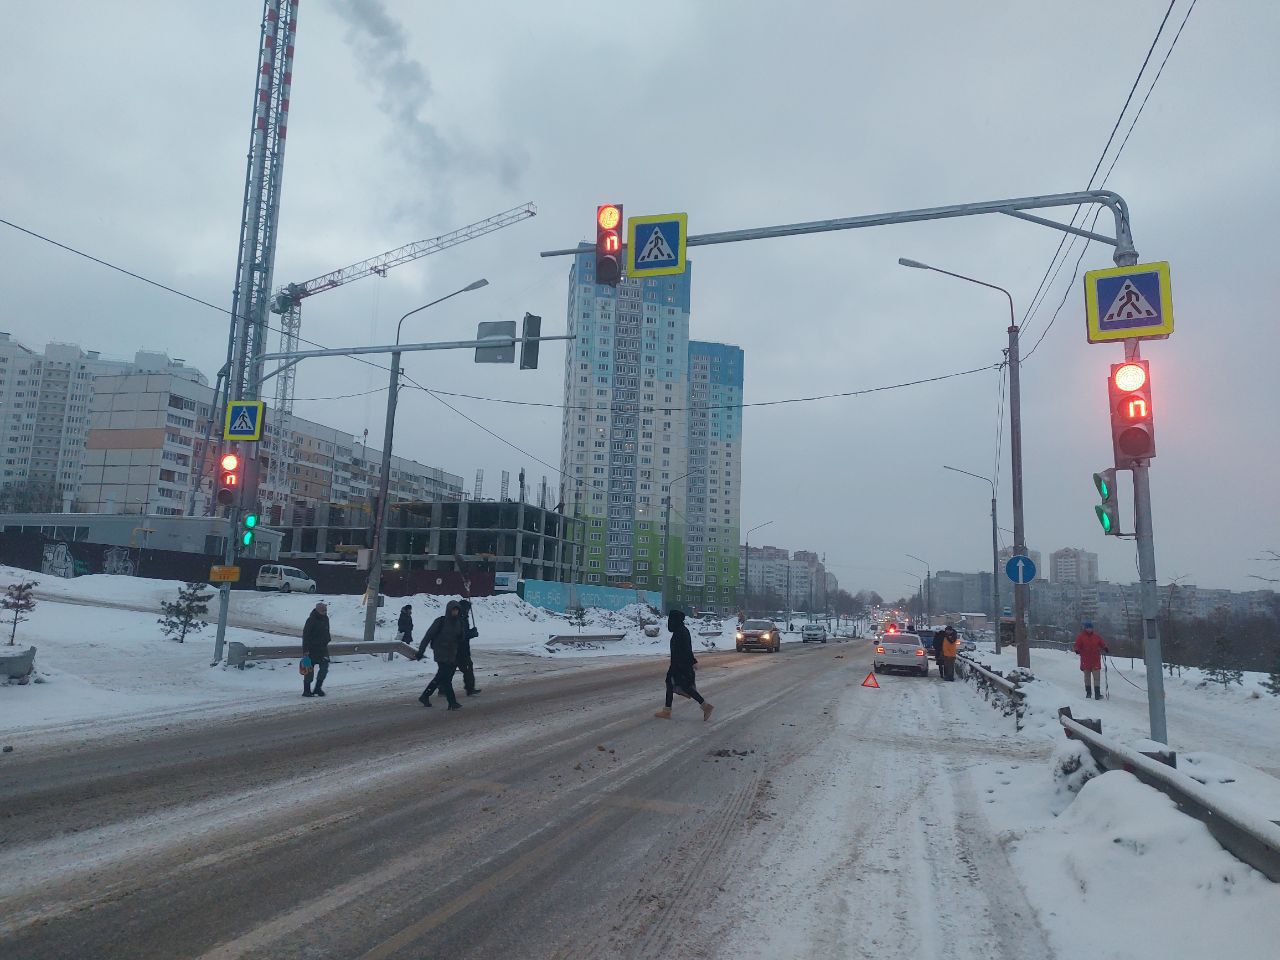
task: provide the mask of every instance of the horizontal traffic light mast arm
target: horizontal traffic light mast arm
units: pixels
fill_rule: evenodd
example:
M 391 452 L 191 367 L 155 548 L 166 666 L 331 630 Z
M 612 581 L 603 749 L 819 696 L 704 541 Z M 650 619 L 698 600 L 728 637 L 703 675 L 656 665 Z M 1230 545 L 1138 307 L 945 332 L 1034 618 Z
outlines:
M 1132 238 L 1128 205 L 1118 193 L 1106 190 L 1085 191 L 980 202 L 755 228 L 689 236 L 686 242 L 688 247 L 827 232 L 868 227 L 998 213 L 1021 218 L 1068 233 L 1080 235 L 1116 246 L 1115 261 L 1119 264 L 1137 263 L 1137 252 Z M 1116 236 L 1112 238 L 1082 230 L 1076 227 L 1026 213 L 1027 210 L 1078 205 L 1101 205 L 1112 211 L 1116 227 Z M 581 247 L 542 251 L 541 257 L 576 255 L 584 252 Z
M 269 360 L 282 360 L 286 361 L 276 368 L 262 375 L 260 379 L 264 381 L 307 358 L 372 354 L 385 354 L 441 350 L 512 346 L 516 343 L 557 341 L 577 339 L 577 335 L 554 335 L 535 337 L 510 337 L 506 336 L 460 341 L 355 347 L 331 348 L 302 351 L 267 353 L 258 358 L 259 363 Z

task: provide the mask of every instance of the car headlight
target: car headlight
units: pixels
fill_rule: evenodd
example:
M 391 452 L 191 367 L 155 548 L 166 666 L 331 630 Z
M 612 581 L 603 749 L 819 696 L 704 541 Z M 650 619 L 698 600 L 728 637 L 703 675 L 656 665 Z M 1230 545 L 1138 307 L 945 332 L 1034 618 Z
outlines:
M 771 633 L 767 631 L 762 633 L 760 638 L 763 640 L 767 640 L 771 639 Z
M 744 637 L 743 633 L 739 632 L 737 633 L 736 634 L 736 640 L 740 640 L 744 639 Z

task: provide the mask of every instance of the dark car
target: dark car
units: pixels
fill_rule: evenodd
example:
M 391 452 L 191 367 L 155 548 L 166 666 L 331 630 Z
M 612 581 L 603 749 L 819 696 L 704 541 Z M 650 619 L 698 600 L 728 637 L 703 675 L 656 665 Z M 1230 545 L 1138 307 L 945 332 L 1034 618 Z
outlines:
M 773 620 L 750 619 L 745 621 L 736 632 L 736 648 L 738 652 L 750 649 L 760 649 L 772 652 L 780 651 L 781 631 Z

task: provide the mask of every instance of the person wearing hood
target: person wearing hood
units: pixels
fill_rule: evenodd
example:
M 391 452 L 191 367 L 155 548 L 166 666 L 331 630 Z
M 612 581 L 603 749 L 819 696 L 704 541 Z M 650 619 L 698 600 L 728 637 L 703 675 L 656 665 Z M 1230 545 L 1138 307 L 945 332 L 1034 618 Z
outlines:
M 405 604 L 401 609 L 397 623 L 397 639 L 408 644 L 412 644 L 412 636 L 414 628 L 412 616 L 412 608 L 411 604 Z
M 430 645 L 438 671 L 418 699 L 424 706 L 431 707 L 430 695 L 438 690 L 443 691 L 448 703 L 448 710 L 462 709 L 452 688 L 452 680 L 457 668 L 459 652 L 465 630 L 459 602 L 453 599 L 447 604 L 445 615 L 436 618 L 424 635 L 417 651 L 417 660 L 423 659 L 425 649 Z
M 692 700 L 701 705 L 704 721 L 708 720 L 714 706 L 704 700 L 696 688 L 695 667 L 697 661 L 693 653 L 691 636 L 685 624 L 685 613 L 674 609 L 669 612 L 667 625 L 670 632 L 670 664 L 666 676 L 665 707 L 654 715 L 662 719 L 670 719 L 674 693 L 678 692 L 681 696 Z
M 469 697 L 479 694 L 481 690 L 476 686 L 474 667 L 471 651 L 470 641 L 478 636 L 478 630 L 474 627 L 471 613 L 472 605 L 470 599 L 464 599 L 459 602 L 462 631 L 457 662 L 458 669 L 462 676 L 465 694 Z
M 942 632 L 940 669 L 944 680 L 949 681 L 955 681 L 955 663 L 959 648 L 959 638 L 953 626 L 948 625 Z
M 307 697 L 318 696 L 323 698 L 326 694 L 322 688 L 330 663 L 328 649 L 331 639 L 327 605 L 323 602 L 318 602 L 305 623 L 302 636 L 304 653 L 311 661 L 312 669 L 303 674 L 304 689 L 302 696 Z M 312 685 L 313 672 L 315 677 L 314 691 Z

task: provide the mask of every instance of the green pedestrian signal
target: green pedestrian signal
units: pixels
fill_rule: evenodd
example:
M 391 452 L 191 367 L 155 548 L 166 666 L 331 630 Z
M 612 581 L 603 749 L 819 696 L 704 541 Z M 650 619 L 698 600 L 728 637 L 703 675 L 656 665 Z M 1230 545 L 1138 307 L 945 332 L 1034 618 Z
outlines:
M 1092 475 L 1094 483 L 1102 502 L 1094 507 L 1095 512 L 1105 535 L 1120 535 L 1120 524 L 1115 482 L 1116 469 L 1109 468 Z
M 247 548 L 251 546 L 254 539 L 255 531 L 258 521 L 258 517 L 256 513 L 251 512 L 244 515 L 242 521 L 243 531 L 241 537 L 241 544 L 243 548 Z

